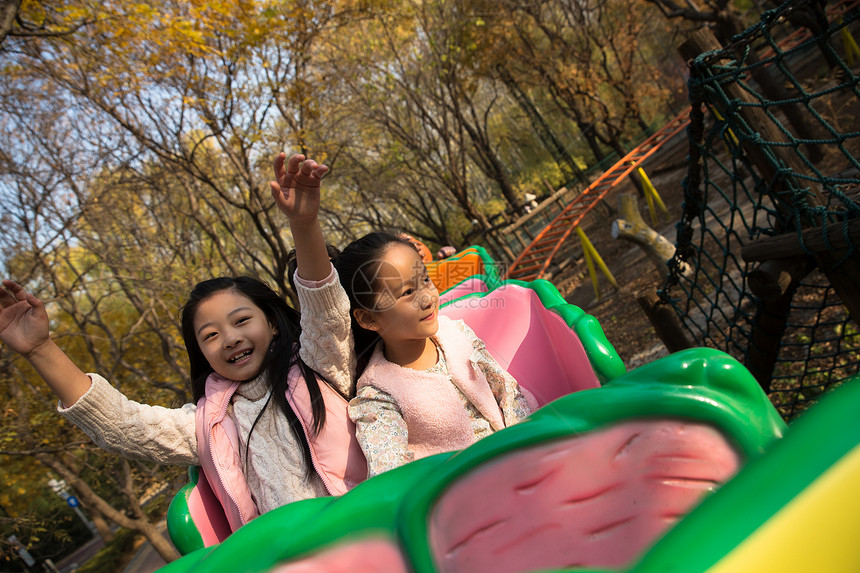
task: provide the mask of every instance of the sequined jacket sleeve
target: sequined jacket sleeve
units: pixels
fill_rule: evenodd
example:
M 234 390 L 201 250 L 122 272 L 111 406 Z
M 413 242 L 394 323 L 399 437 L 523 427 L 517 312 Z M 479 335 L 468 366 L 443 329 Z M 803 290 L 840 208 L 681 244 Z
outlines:
M 462 321 L 456 321 L 461 331 L 471 339 L 473 350 L 473 360 L 484 375 L 503 414 L 506 427 L 517 423 L 529 415 L 532 409 L 527 398 L 521 390 L 517 382 L 492 356 L 487 350 L 484 341 L 478 338 L 472 329 Z
M 359 390 L 349 406 L 349 415 L 356 425 L 356 436 L 367 460 L 369 477 L 400 466 L 413 460 L 414 456 L 408 448 L 408 432 L 407 425 L 398 406 L 390 395 L 371 386 L 365 386 Z

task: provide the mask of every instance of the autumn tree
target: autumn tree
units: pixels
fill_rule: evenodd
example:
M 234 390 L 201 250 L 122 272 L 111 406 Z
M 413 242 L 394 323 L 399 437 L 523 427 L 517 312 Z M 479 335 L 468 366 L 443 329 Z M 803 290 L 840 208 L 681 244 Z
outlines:
M 98 117 L 108 138 L 121 139 L 129 157 L 113 159 L 135 169 L 131 157 L 159 164 L 181 182 L 177 187 L 191 201 L 204 190 L 209 209 L 222 215 L 220 223 L 198 221 L 203 232 L 235 241 L 241 254 L 235 267 L 253 266 L 285 293 L 290 291 L 285 274 L 290 243 L 278 212 L 273 209 L 269 188 L 271 159 L 280 148 L 304 150 L 325 161 L 322 144 L 333 137 L 307 89 L 323 90 L 307 63 L 314 35 L 333 16 L 333 8 L 325 3 L 300 3 L 295 5 L 200 1 L 175 4 L 107 4 L 88 32 L 72 39 L 62 37 L 50 42 L 21 42 L 17 82 L 51 83 L 63 98 Z M 222 216 L 225 210 L 243 212 L 243 226 L 227 225 L 234 218 Z
M 268 184 L 273 156 L 282 149 L 304 152 L 333 167 L 325 183 L 324 224 L 329 242 L 340 245 L 377 227 L 403 229 L 433 245 L 468 245 L 518 207 L 526 181 L 575 176 L 582 157 L 598 160 L 659 116 L 664 94 L 653 82 L 657 44 L 641 37 L 655 23 L 642 0 L 539 1 L 435 0 L 421 3 L 374 0 L 113 2 L 27 0 L 2 4 L 15 13 L 0 50 L 0 221 L 3 270 L 48 301 L 61 344 L 84 368 L 100 372 L 134 399 L 171 405 L 187 401 L 188 378 L 176 312 L 194 282 L 220 274 L 255 274 L 292 299 L 286 267 L 292 243 L 284 217 L 274 208 Z M 177 472 L 107 456 L 57 418 L 52 397 L 21 361 L 0 348 L 2 391 L 23 415 L 2 417 L 2 455 L 34 460 L 66 479 L 97 518 L 155 535 L 140 506 L 140 492 L 149 484 L 172 480 Z
M 140 209 L 134 221 L 124 220 L 119 209 L 111 212 L 117 226 L 101 226 L 103 240 L 94 243 L 93 222 L 99 222 L 99 193 L 89 196 L 78 190 L 86 200 L 79 201 L 72 193 L 57 192 L 64 186 L 56 184 L 70 173 L 58 164 L 47 188 L 39 184 L 39 173 L 17 173 L 15 192 L 6 188 L 6 198 L 19 208 L 11 212 L 8 230 L 16 237 L 17 251 L 5 264 L 10 275 L 25 283 L 49 304 L 54 338 L 83 370 L 101 372 L 130 396 L 142 401 L 169 404 L 184 396 L 184 379 L 175 373 L 182 359 L 175 325 L 176 297 L 163 297 L 166 288 L 147 290 L 146 255 L 154 241 L 134 246 L 135 234 L 148 222 Z M 155 472 L 153 467 L 108 455 L 90 444 L 88 439 L 53 413 L 57 401 L 24 362 L 5 348 L 0 348 L 0 360 L 3 364 L 0 386 L 6 395 L 7 408 L 0 419 L 0 455 L 13 458 L 30 457 L 67 482 L 104 538 L 112 538 L 108 521 L 143 532 L 167 560 L 177 555 L 143 511 L 140 501 L 141 492 L 150 484 L 172 480 L 177 472 Z M 188 288 L 186 284 L 163 281 L 172 274 L 169 261 L 163 261 L 159 281 L 172 289 Z M 121 269 L 111 268 L 112 254 L 121 245 L 127 262 Z M 134 261 L 144 261 L 142 268 L 134 268 Z
M 780 110 L 799 137 L 810 142 L 805 144 L 807 156 L 815 163 L 824 158 L 824 149 L 814 141 L 828 138 L 820 123 L 813 120 L 810 111 L 799 104 L 800 94 L 788 88 L 782 80 L 782 74 L 762 64 L 759 50 L 771 50 L 769 45 L 752 46 L 744 43 L 734 46 L 739 61 L 747 62 L 750 75 L 768 100 L 780 103 L 772 107 Z M 741 3 L 728 0 L 707 0 L 700 5 L 693 3 L 679 4 L 671 0 L 646 0 L 659 8 L 667 20 L 683 22 L 685 26 L 693 30 L 708 26 L 722 46 L 730 46 L 734 38 L 757 20 L 759 14 L 766 8 L 772 9 L 778 7 L 783 2 L 771 0 L 765 2 Z M 816 37 L 820 54 L 832 70 L 840 69 L 831 50 L 826 46 L 828 21 L 824 2 L 796 2 L 781 15 L 788 23 L 801 29 L 805 28 Z
M 469 76 L 467 63 L 469 46 L 465 45 L 462 27 L 473 25 L 449 12 L 451 5 L 445 1 L 419 4 L 404 3 L 373 20 L 352 28 L 351 36 L 332 39 L 331 65 L 339 70 L 338 79 L 348 91 L 351 112 L 356 113 L 373 127 L 360 134 L 361 144 L 354 145 L 353 160 L 365 165 L 370 162 L 396 164 L 405 177 L 399 184 L 403 192 L 394 194 L 395 200 L 414 212 L 423 212 L 434 219 L 423 224 L 429 233 L 443 232 L 444 221 L 438 218 L 441 199 L 456 206 L 468 222 L 480 229 L 489 227 L 487 213 L 477 206 L 490 198 L 473 185 L 476 177 L 494 182 L 495 193 L 510 206 L 518 205 L 520 200 L 497 148 L 498 141 L 490 131 L 489 123 L 499 96 L 494 85 Z
M 658 8 L 667 19 L 679 19 L 685 21 L 692 26 L 698 27 L 709 25 L 714 28 L 716 36 L 724 42 L 744 29 L 744 16 L 742 11 L 734 0 L 705 0 L 701 2 L 676 2 L 672 0 L 646 0 Z
M 519 78 L 520 85 L 535 86 L 548 92 L 558 107 L 576 123 L 596 160 L 602 160 L 609 149 L 621 155 L 626 154 L 625 141 L 648 127 L 654 107 L 646 104 L 648 98 L 662 100 L 661 88 L 649 72 L 653 64 L 643 59 L 643 33 L 654 19 L 651 9 L 642 1 L 591 0 L 571 3 L 552 0 L 525 3 L 517 0 L 484 4 L 487 26 L 503 76 Z
M 0 134 L 0 191 L 3 195 L 4 247 L 16 255 L 4 263 L 6 271 L 48 301 L 60 343 L 83 369 L 101 372 L 133 399 L 169 405 L 186 400 L 187 378 L 184 351 L 178 335 L 177 310 L 193 282 L 219 274 L 254 273 L 288 296 L 286 271 L 290 241 L 282 216 L 273 208 L 269 188 L 272 156 L 284 146 L 312 151 L 331 134 L 308 94 L 296 88 L 300 83 L 318 89 L 307 55 L 317 30 L 337 15 L 333 6 L 324 3 L 287 5 L 244 2 L 190 2 L 178 4 L 102 3 L 93 10 L 91 23 L 72 34 L 45 36 L 10 36 L 3 48 L 4 78 L 0 102 L 5 113 Z M 3 431 L 13 437 L 3 455 L 32 457 L 67 481 L 88 509 L 117 524 L 143 532 L 167 560 L 177 556 L 140 508 L 140 495 L 146 485 L 176 475 L 96 451 L 81 434 L 56 421 L 51 396 L 5 348 L 2 386 L 22 416 L 3 419 Z M 55 421 L 43 428 L 31 423 L 46 416 Z
M 4 43 L 7 38 L 28 38 L 68 36 L 94 21 L 92 8 L 96 5 L 78 1 L 67 2 L 62 0 L 0 0 L 0 50 L 4 49 Z

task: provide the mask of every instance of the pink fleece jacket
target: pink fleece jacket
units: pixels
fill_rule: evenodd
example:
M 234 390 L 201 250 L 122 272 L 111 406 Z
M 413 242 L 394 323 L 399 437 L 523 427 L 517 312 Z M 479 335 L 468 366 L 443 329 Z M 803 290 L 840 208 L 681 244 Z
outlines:
M 416 459 L 438 453 L 466 448 L 473 443 L 474 437 L 469 416 L 455 389 L 459 389 L 496 431 L 505 427 L 504 416 L 483 373 L 477 364 L 471 340 L 458 328 L 453 320 L 440 315 L 439 329 L 435 337 L 445 356 L 451 378 L 443 374 L 405 368 L 384 359 L 382 344 L 377 345 L 364 372 L 357 383 L 358 387 L 371 386 L 388 394 L 395 400 L 407 425 L 409 447 Z
M 243 472 L 239 450 L 238 434 L 235 424 L 226 414 L 230 400 L 240 383 L 223 378 L 213 373 L 207 379 L 205 396 L 199 400 L 196 411 L 196 429 L 200 464 L 224 510 L 232 531 L 259 515 Z M 289 372 L 287 399 L 302 425 L 310 450 L 313 466 L 331 495 L 342 495 L 367 477 L 367 464 L 355 436 L 354 424 L 347 416 L 347 401 L 323 381 L 318 381 L 326 409 L 325 425 L 319 435 L 313 432 L 313 420 L 309 391 L 297 366 Z

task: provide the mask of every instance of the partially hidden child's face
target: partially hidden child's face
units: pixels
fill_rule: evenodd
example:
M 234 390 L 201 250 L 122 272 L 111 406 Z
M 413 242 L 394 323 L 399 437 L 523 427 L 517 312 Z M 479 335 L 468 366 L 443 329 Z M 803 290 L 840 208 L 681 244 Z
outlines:
M 223 290 L 214 294 L 199 304 L 194 319 L 194 327 L 198 343 L 205 357 L 215 372 L 230 380 L 247 380 L 257 375 L 261 369 L 271 342 L 278 330 L 270 323 L 262 310 L 249 298 L 233 290 Z
M 425 339 L 435 334 L 438 329 L 438 291 L 428 274 L 426 267 L 419 254 L 410 246 L 394 242 L 385 252 L 374 277 L 375 307 L 372 312 L 365 313 L 366 321 L 360 320 L 363 326 L 376 331 L 388 346 L 400 342 Z

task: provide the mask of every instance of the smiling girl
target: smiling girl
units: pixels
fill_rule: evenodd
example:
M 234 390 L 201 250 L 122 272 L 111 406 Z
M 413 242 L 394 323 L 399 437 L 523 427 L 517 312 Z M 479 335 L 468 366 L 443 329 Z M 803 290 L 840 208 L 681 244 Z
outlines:
M 320 496 L 342 494 L 366 476 L 366 466 L 346 411 L 351 384 L 347 375 L 329 378 L 324 373 L 330 371 L 325 330 L 302 330 L 299 314 L 262 281 L 248 277 L 220 277 L 197 283 L 182 311 L 182 334 L 188 354 L 194 402 L 175 409 L 132 402 L 97 374 L 86 374 L 51 340 L 45 304 L 13 281 L 3 281 L 0 291 L 0 340 L 27 359 L 59 399 L 58 412 L 80 427 L 97 445 L 130 458 L 169 464 L 198 465 L 224 508 L 232 531 L 260 514 L 290 502 Z M 288 188 L 318 188 L 325 169 L 308 160 L 300 171 L 298 167 L 304 156 L 294 156 L 295 169 L 284 182 Z M 302 305 L 330 307 L 348 313 L 347 297 L 327 296 L 326 291 L 310 292 L 297 287 Z
M 320 226 L 305 223 L 315 221 L 320 202 L 318 189 L 288 193 L 292 204 L 305 206 L 304 223 L 286 208 L 300 260 L 295 278 L 309 287 L 330 289 L 338 283 L 349 298 L 352 329 L 345 328 L 338 309 L 327 307 L 303 308 L 303 319 L 330 325 L 330 337 L 342 341 L 330 357 L 334 370 L 352 375 L 358 369 L 356 397 L 350 402 L 349 415 L 356 425 L 356 435 L 367 460 L 369 477 L 423 456 L 465 448 L 484 436 L 521 421 L 536 404 L 486 350 L 485 345 L 465 323 L 438 316 L 438 292 L 418 251 L 406 237 L 376 232 L 351 243 L 330 264 Z M 275 161 L 276 180 L 271 184 L 276 200 L 285 174 L 289 172 L 283 153 Z
M 357 437 L 367 460 L 369 477 L 428 455 L 465 448 L 483 437 L 520 421 L 533 410 L 532 404 L 514 379 L 488 353 L 484 344 L 464 322 L 438 315 L 438 293 L 419 254 L 409 242 L 397 236 L 384 233 L 372 233 L 346 247 L 336 263 L 342 284 L 350 299 L 357 355 L 367 357 L 367 364 L 358 380 L 356 397 L 350 402 L 349 413 L 356 426 Z

